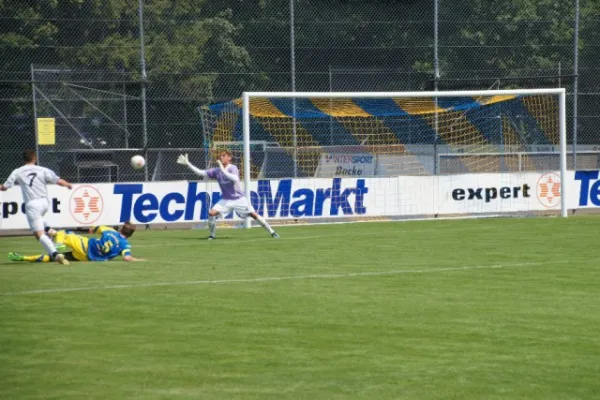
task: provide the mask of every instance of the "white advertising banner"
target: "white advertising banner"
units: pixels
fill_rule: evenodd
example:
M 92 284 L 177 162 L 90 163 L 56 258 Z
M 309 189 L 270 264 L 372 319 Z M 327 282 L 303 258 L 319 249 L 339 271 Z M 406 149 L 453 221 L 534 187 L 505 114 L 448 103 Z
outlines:
M 538 173 L 515 173 L 513 174 L 473 174 L 440 176 L 438 182 L 438 191 L 439 195 L 436 208 L 438 214 L 457 214 L 513 212 L 535 210 L 560 209 L 560 177 L 557 172 L 547 176 L 551 186 L 557 181 L 556 189 L 537 194 L 542 174 Z
M 251 202 L 258 213 L 272 219 L 292 219 L 329 218 L 359 216 L 389 216 L 458 215 L 546 210 L 560 210 L 562 184 L 567 191 L 567 205 L 569 209 L 600 207 L 600 186 L 599 171 L 567 171 L 567 182 L 561 182 L 558 171 L 543 173 L 475 174 L 435 176 L 406 176 L 367 178 L 322 178 L 263 180 L 251 182 Z M 75 185 L 72 191 L 56 186 L 49 186 L 50 207 L 45 219 L 51 226 L 66 227 L 101 225 L 115 225 L 129 220 L 137 224 L 205 221 L 209 209 L 221 199 L 217 182 L 198 182 L 176 181 L 170 182 L 91 184 Z M 0 229 L 27 229 L 28 225 L 23 210 L 21 191 L 16 187 L 6 192 L 0 192 Z

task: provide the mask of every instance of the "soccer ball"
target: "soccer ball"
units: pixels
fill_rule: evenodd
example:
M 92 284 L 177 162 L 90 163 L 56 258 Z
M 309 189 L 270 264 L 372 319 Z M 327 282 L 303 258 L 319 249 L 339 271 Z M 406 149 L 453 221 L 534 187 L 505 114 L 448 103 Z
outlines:
M 131 166 L 135 169 L 140 169 L 144 168 L 145 164 L 145 159 L 140 155 L 136 155 L 131 158 Z

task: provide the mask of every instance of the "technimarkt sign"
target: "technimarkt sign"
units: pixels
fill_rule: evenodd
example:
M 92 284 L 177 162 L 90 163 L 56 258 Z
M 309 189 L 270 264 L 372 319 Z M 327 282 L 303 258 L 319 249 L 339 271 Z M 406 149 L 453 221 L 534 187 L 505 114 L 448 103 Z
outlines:
M 72 227 L 98 225 L 114 225 L 128 220 L 139 223 L 162 223 L 198 221 L 207 219 L 209 210 L 222 198 L 217 183 L 177 181 L 171 182 L 129 183 L 76 185 L 72 191 L 49 185 L 50 208 L 44 219 L 53 227 Z M 327 217 L 362 215 L 368 213 L 369 189 L 366 179 L 335 179 L 298 179 L 264 180 L 252 182 L 251 203 L 259 214 L 272 218 Z M 0 204 L 0 229 L 29 229 L 19 189 L 5 193 Z
M 364 198 L 369 192 L 364 179 L 348 180 L 343 185 L 341 177 L 329 181 L 329 186 L 314 187 L 297 184 L 290 178 L 277 181 L 261 180 L 257 182 L 257 190 L 251 192 L 251 203 L 258 213 L 270 218 L 339 216 L 346 215 L 365 214 L 367 210 L 364 204 Z M 145 184 L 114 184 L 114 195 L 118 197 L 119 222 L 131 220 L 144 223 L 161 222 L 183 222 L 207 219 L 209 209 L 221 199 L 220 192 L 211 192 L 201 189 L 197 182 L 189 182 L 183 187 L 179 186 L 176 190 L 163 193 L 155 193 Z M 355 182 L 349 185 L 348 181 Z
M 486 212 L 498 213 L 520 211 L 560 209 L 564 188 L 567 196 L 565 200 L 569 209 L 600 207 L 600 171 L 567 171 L 566 178 L 562 180 L 558 171 L 541 173 L 487 174 L 469 174 L 450 176 L 407 176 L 364 178 L 314 178 L 251 181 L 251 203 L 261 215 L 271 219 L 359 216 L 402 216 L 438 214 L 469 215 Z M 172 182 L 158 182 L 75 185 L 72 191 L 56 186 L 49 186 L 49 210 L 44 219 L 53 227 L 70 227 L 98 225 L 115 225 L 127 220 L 139 223 L 165 223 L 203 220 L 207 218 L 208 210 L 220 200 L 220 191 L 216 182 L 199 182 L 176 181 Z M 20 190 L 13 188 L 0 196 L 0 229 L 28 229 Z

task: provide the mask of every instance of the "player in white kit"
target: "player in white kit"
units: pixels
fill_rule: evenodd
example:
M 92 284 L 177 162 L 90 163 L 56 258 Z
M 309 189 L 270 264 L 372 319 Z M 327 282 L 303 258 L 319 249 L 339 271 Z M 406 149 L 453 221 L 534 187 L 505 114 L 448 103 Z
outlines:
M 201 170 L 189 162 L 187 154 L 179 156 L 177 162 L 182 165 L 186 166 L 199 176 L 212 178 L 217 180 L 221 190 L 222 196 L 220 200 L 209 212 L 208 222 L 209 230 L 209 235 L 208 239 L 212 240 L 216 238 L 216 220 L 218 215 L 225 216 L 234 211 L 242 218 L 251 217 L 260 225 L 271 234 L 272 238 L 279 238 L 279 236 L 270 226 L 266 220 L 256 213 L 253 207 L 245 196 L 241 185 L 238 168 L 234 165 L 230 163 L 232 155 L 228 150 L 221 150 L 217 156 L 217 163 L 219 167 L 206 170 Z
M 40 242 L 52 259 L 63 265 L 68 265 L 69 261 L 63 255 L 58 253 L 54 244 L 50 237 L 45 232 L 46 227 L 43 217 L 47 212 L 49 208 L 49 202 L 47 189 L 46 185 L 49 183 L 54 184 L 72 189 L 72 185 L 65 180 L 60 178 L 50 169 L 36 165 L 37 157 L 35 151 L 31 150 L 25 150 L 23 154 L 25 165 L 14 170 L 3 185 L 0 185 L 0 190 L 5 191 L 12 187 L 16 182 L 21 188 L 26 215 L 29 225 L 34 235 Z

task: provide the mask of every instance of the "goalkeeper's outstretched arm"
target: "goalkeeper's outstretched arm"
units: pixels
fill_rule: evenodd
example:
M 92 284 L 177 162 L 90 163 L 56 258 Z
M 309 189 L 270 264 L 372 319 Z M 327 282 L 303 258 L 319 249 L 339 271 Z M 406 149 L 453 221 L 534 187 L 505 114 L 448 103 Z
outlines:
M 198 168 L 189 162 L 188 155 L 189 154 L 180 154 L 177 160 L 177 163 L 186 166 L 193 172 L 198 175 L 202 177 L 206 177 L 208 175 L 207 174 L 206 170 L 202 170 Z
M 217 160 L 217 162 L 218 166 L 224 175 L 230 180 L 234 182 L 240 182 L 240 180 L 239 175 L 228 172 L 220 160 Z

